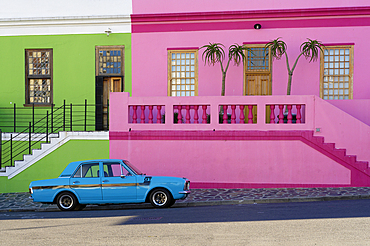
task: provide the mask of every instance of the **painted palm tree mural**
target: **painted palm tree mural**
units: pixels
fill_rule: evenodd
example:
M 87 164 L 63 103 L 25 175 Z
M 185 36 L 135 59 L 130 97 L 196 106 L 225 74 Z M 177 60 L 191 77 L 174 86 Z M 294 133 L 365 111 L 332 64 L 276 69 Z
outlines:
M 222 85 L 221 96 L 225 96 L 225 84 L 227 71 L 232 60 L 234 61 L 234 65 L 238 66 L 245 61 L 246 57 L 244 53 L 245 50 L 250 50 L 250 49 L 241 45 L 235 44 L 231 45 L 228 49 L 228 54 L 225 68 L 224 66 L 224 61 L 226 56 L 225 51 L 225 46 L 220 43 L 210 43 L 201 47 L 201 49 L 206 48 L 203 52 L 202 57 L 206 64 L 214 66 L 216 63 L 220 63 L 222 75 Z
M 299 59 L 303 55 L 307 59 L 309 59 L 309 62 L 317 60 L 321 52 L 323 52 L 324 47 L 320 41 L 314 40 L 307 38 L 308 41 L 302 43 L 300 47 L 300 52 L 293 65 L 291 69 L 290 67 L 287 52 L 287 46 L 285 42 L 278 39 L 273 40 L 265 45 L 265 49 L 271 49 L 271 56 L 279 60 L 284 54 L 286 59 L 286 64 L 288 72 L 288 78 L 287 95 L 291 95 L 291 86 L 293 73 L 295 69 Z

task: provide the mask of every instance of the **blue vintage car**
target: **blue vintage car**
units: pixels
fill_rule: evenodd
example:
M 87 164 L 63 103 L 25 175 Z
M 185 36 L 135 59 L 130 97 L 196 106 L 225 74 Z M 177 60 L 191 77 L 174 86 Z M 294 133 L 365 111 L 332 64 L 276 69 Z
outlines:
M 58 178 L 45 180 L 34 181 L 30 183 L 29 190 L 31 194 L 31 198 L 36 202 L 47 203 L 56 203 L 60 210 L 81 210 L 88 204 L 136 203 L 141 203 L 150 202 L 154 207 L 161 208 L 171 207 L 177 199 L 185 199 L 190 192 L 189 186 L 191 182 L 185 178 L 150 176 L 146 175 L 141 172 L 134 166 L 126 160 L 114 159 L 103 159 L 101 160 L 90 160 L 73 162 L 68 165 Z

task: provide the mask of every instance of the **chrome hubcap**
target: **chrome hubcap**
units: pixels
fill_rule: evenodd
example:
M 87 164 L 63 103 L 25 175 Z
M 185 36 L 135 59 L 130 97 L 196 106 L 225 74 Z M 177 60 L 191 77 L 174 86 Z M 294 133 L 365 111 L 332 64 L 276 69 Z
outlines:
M 59 203 L 62 208 L 67 209 L 71 208 L 73 204 L 73 200 L 71 196 L 69 195 L 64 195 L 60 198 L 60 202 Z
M 154 193 L 153 198 L 153 203 L 158 206 L 162 206 L 166 203 L 168 198 L 167 197 L 166 193 L 165 193 L 162 191 L 158 191 Z

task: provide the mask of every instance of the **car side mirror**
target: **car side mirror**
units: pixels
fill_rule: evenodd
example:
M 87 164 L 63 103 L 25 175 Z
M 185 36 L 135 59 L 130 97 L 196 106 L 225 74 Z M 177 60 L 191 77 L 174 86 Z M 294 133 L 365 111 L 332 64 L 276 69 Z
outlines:
M 127 177 L 123 174 L 122 173 L 121 178 L 125 178 Z

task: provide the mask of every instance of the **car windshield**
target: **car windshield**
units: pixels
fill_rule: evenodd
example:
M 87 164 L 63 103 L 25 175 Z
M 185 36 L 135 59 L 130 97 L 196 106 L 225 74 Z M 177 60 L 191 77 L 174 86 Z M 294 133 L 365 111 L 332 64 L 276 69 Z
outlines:
M 123 160 L 123 161 L 127 166 L 127 167 L 131 169 L 131 171 L 132 171 L 137 175 L 141 175 L 143 174 L 138 168 L 133 165 L 128 161 L 127 160 Z

